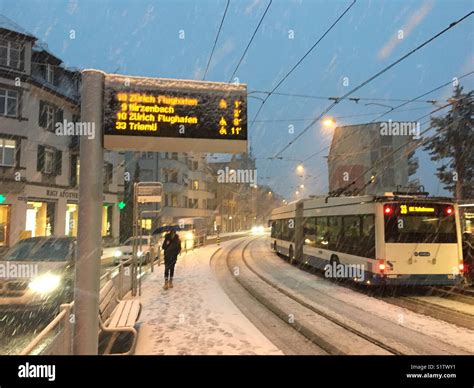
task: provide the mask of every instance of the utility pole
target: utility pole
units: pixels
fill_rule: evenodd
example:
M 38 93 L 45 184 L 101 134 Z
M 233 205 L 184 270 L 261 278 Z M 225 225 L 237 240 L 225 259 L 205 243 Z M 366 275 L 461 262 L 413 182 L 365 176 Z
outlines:
M 96 70 L 82 70 L 81 121 L 95 124 L 95 136 L 92 140 L 85 136 L 81 137 L 80 148 L 81 163 L 80 174 L 77 255 L 75 270 L 75 284 L 74 307 L 75 323 L 74 327 L 73 350 L 75 355 L 98 355 L 98 325 L 100 281 L 100 268 L 102 239 L 101 234 L 103 191 L 103 177 L 102 116 L 104 73 Z

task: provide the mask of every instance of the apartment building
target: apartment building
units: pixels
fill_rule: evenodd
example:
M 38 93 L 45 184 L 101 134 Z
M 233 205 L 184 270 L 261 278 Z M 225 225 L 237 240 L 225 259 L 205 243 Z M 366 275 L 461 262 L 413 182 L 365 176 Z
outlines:
M 80 72 L 64 66 L 63 61 L 49 51 L 47 46 L 14 22 L 0 15 L 0 249 L 10 246 L 20 239 L 31 236 L 65 235 L 76 236 L 78 223 L 78 193 L 80 162 L 79 137 L 56 135 L 56 123 L 80 121 Z M 119 236 L 119 210 L 116 205 L 123 198 L 123 154 L 107 152 L 105 156 L 104 171 L 104 186 L 102 235 L 108 239 L 117 240 Z

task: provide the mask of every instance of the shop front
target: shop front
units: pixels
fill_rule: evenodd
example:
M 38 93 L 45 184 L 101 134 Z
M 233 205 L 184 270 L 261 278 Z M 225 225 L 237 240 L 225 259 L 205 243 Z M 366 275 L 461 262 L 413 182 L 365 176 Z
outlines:
M 55 231 L 56 203 L 52 201 L 38 200 L 28 200 L 27 203 L 25 228 L 20 239 L 31 237 L 48 236 L 54 235 Z
M 9 238 L 9 233 L 10 215 L 11 211 L 10 209 L 10 205 L 0 205 L 0 248 L 6 247 L 8 246 Z
M 76 237 L 78 232 L 79 216 L 78 191 L 58 188 L 49 188 L 37 185 L 27 185 L 23 193 L 16 195 L 9 195 L 4 203 L 0 205 L 0 251 L 22 239 L 30 237 L 49 236 L 67 236 Z M 103 198 L 102 217 L 102 237 L 110 244 L 118 242 L 120 212 L 118 206 L 118 195 L 106 193 Z

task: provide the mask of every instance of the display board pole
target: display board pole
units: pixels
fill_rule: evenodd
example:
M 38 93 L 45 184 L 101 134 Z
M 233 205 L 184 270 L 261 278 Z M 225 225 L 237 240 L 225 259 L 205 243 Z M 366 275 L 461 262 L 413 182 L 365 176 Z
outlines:
M 73 349 L 75 355 L 98 355 L 98 323 L 99 305 L 101 248 L 102 244 L 101 233 L 103 193 L 102 105 L 103 97 L 104 73 L 96 70 L 82 70 L 81 117 L 81 122 L 94 123 L 95 127 L 95 137 L 91 139 L 83 135 L 80 142 L 81 160 L 79 194 L 77 253 L 77 261 L 75 267 L 74 328 Z

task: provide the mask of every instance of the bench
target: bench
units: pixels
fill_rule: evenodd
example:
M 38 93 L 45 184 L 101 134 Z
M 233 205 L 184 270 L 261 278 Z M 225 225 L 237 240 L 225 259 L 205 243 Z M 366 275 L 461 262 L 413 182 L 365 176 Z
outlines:
M 113 281 L 109 280 L 100 291 L 99 300 L 99 323 L 101 331 L 112 334 L 106 346 L 104 354 L 110 354 L 113 345 L 119 334 L 125 332 L 131 333 L 133 337 L 133 341 L 129 351 L 124 353 L 119 353 L 127 356 L 133 352 L 137 339 L 137 331 L 134 327 L 139 317 L 141 310 L 141 303 L 136 299 L 129 299 L 123 300 L 119 299 L 119 292 Z

